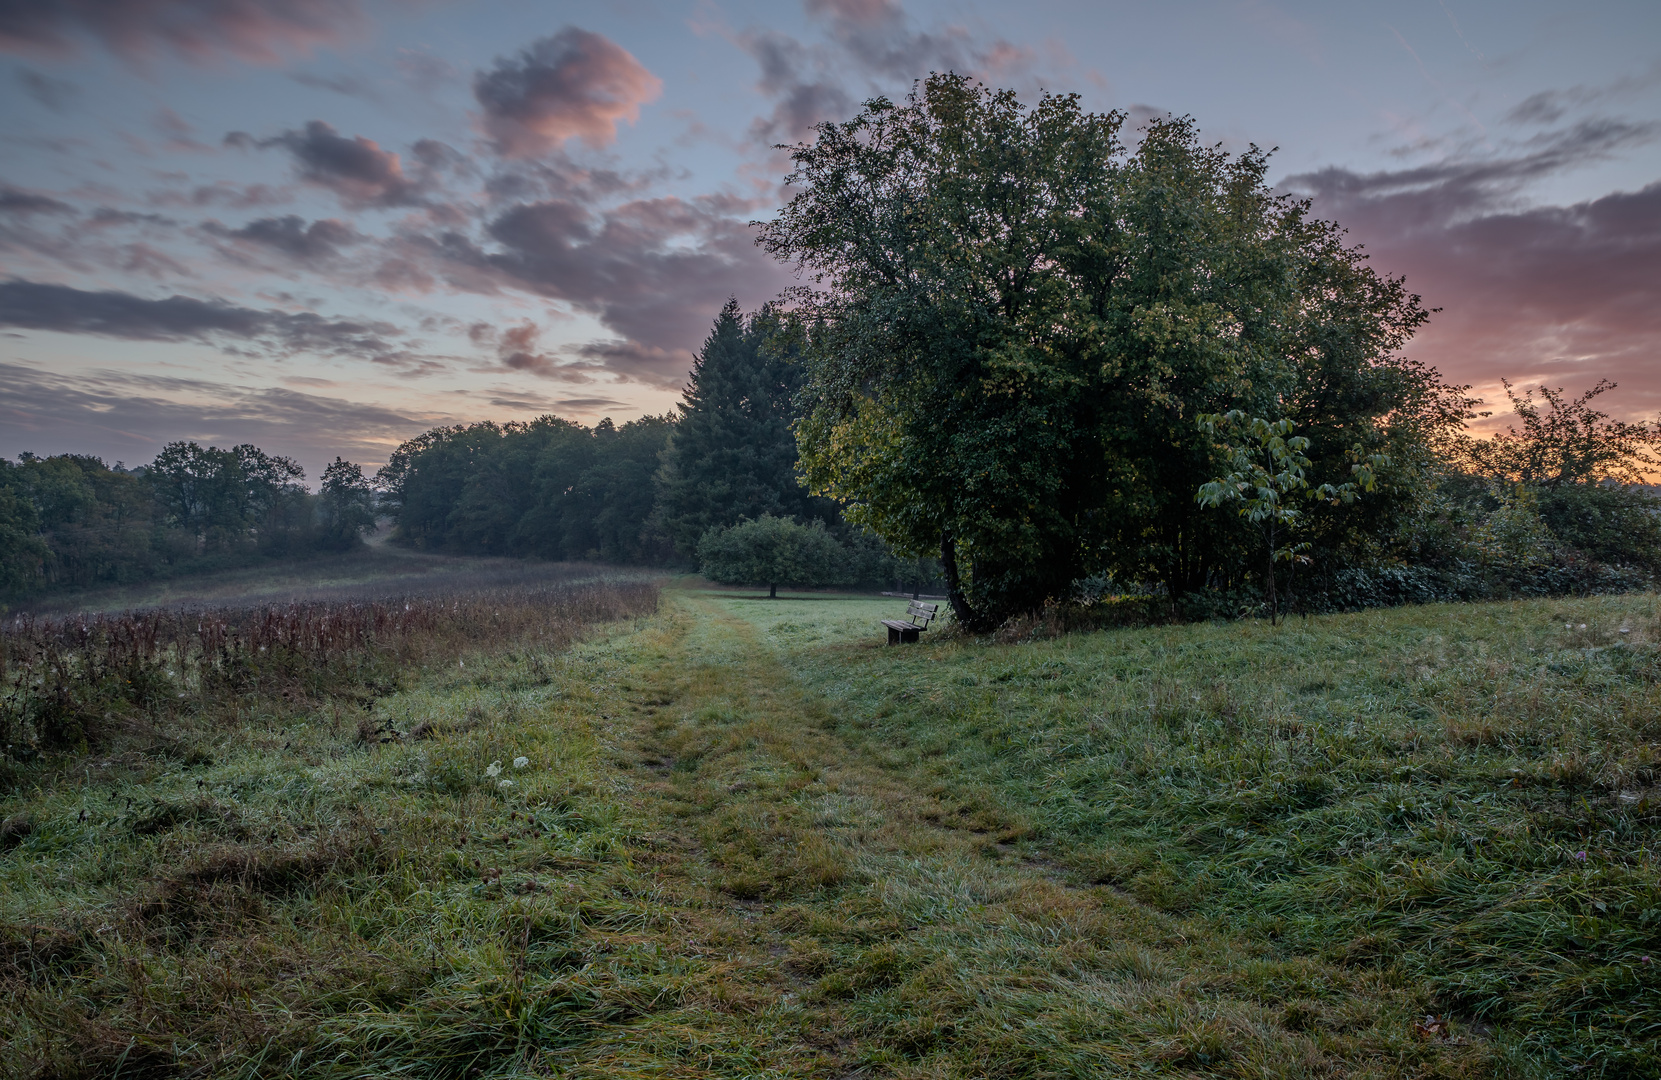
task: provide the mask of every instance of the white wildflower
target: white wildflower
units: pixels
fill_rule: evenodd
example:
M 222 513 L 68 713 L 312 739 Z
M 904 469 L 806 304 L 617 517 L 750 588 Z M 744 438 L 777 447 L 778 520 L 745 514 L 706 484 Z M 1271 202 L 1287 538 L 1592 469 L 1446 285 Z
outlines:
M 502 763 L 498 760 L 492 763 L 485 771 L 485 776 L 493 778 L 497 776 L 502 772 Z
M 524 756 L 518 756 L 513 761 L 513 767 L 516 769 L 522 769 L 529 765 L 529 758 Z
M 504 779 L 498 782 L 497 786 L 499 790 L 505 791 L 513 786 L 513 781 L 506 779 Z

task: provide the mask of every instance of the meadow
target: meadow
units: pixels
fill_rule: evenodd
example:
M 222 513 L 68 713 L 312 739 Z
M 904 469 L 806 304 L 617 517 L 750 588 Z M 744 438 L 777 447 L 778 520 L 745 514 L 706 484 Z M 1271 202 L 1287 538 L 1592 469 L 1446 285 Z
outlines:
M 1654 1076 L 1661 1067 L 1661 885 L 1655 841 L 1661 818 L 1661 608 L 1653 595 L 1419 607 L 1341 615 L 984 639 L 932 629 L 919 646 L 885 647 L 878 623 L 904 600 L 819 594 L 780 598 L 599 581 L 428 599 L 427 621 L 378 630 L 363 599 L 285 608 L 294 625 L 355 609 L 365 634 L 328 664 L 267 665 L 216 683 L 221 657 L 182 623 L 161 669 L 177 688 L 145 700 L 105 681 L 78 737 L 8 757 L 0 845 L 0 1057 L 14 1076 L 1078 1077 L 1112 1075 L 1315 1077 Z M 14 621 L 8 671 L 23 671 L 22 624 Z M 222 615 L 252 643 L 254 616 Z

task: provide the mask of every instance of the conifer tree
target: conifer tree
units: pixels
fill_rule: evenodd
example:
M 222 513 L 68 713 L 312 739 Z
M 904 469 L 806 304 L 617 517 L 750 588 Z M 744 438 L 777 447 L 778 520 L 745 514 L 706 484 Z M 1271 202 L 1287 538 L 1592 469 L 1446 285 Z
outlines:
M 728 299 L 695 361 L 679 408 L 680 417 L 663 455 L 657 478 L 656 525 L 683 557 L 694 558 L 699 540 L 707 530 L 766 515 L 837 521 L 834 509 L 824 500 L 811 498 L 798 483 L 792 396 L 799 382 L 798 367 L 774 339 L 778 318 L 765 308 L 746 319 L 735 299 Z

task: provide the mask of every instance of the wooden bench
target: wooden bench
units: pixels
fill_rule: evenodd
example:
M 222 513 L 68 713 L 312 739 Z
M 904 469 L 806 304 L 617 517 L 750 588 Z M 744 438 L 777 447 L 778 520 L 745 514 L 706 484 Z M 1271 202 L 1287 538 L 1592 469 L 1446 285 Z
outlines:
M 912 600 L 908 606 L 905 620 L 882 620 L 882 624 L 888 629 L 888 644 L 913 643 L 917 642 L 921 631 L 927 629 L 929 624 L 937 614 L 939 605 Z

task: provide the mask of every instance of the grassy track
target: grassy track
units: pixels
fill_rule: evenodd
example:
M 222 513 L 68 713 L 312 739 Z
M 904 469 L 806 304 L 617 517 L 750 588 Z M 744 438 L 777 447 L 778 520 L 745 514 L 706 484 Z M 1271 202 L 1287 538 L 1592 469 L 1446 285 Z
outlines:
M 259 718 L 184 757 L 82 761 L 46 776 L 6 807 L 35 825 L 0 861 L 0 1056 L 21 1075 L 186 1075 L 698 1077 L 1472 1076 L 1655 1075 L 1660 980 L 1642 956 L 1661 950 L 1656 862 L 1657 630 L 1653 598 L 1416 609 L 1297 622 L 1125 630 L 1011 647 L 942 638 L 886 649 L 875 621 L 898 601 L 668 593 L 659 616 L 558 657 L 507 651 L 428 672 L 374 705 L 376 722 L 432 736 L 364 747 L 337 714 Z

